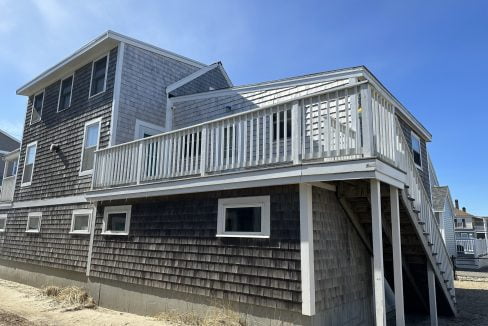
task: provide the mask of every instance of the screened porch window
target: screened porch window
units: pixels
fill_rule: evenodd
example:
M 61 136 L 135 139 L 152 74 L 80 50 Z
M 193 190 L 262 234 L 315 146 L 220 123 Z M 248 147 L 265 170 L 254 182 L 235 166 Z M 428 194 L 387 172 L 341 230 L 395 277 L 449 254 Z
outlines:
M 102 120 L 98 119 L 91 122 L 89 122 L 85 125 L 85 129 L 82 154 L 80 175 L 87 174 L 92 172 L 94 164 L 94 158 L 95 152 L 98 148 L 99 144 L 100 126 L 101 121 Z
M 218 214 L 217 237 L 244 237 L 267 238 L 270 234 L 270 196 L 260 196 L 258 197 L 249 197 L 231 198 L 219 199 L 218 204 Z

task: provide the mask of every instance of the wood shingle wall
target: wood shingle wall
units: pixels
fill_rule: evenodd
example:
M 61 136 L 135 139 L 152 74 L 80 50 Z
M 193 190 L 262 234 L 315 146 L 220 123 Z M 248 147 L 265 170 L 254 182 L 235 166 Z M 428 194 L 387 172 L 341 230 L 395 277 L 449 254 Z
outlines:
M 206 296 L 243 303 L 300 312 L 301 308 L 299 209 L 298 186 L 279 187 L 248 189 L 155 198 L 150 200 L 113 202 L 109 205 L 133 204 L 130 231 L 130 236 L 101 236 L 101 226 L 105 204 L 98 207 L 98 213 L 96 226 L 90 275 L 100 278 Z M 271 239 L 216 238 L 218 198 L 270 195 L 271 205 Z
M 171 95 L 178 96 L 200 93 L 209 91 L 211 86 L 215 90 L 222 89 L 230 87 L 220 68 L 217 67 L 187 83 L 171 92 Z
M 333 192 L 314 187 L 312 192 L 313 208 L 314 249 L 315 291 L 317 318 L 322 321 L 321 325 L 361 325 L 370 324 L 372 315 L 371 306 L 372 293 L 371 278 L 371 257 L 345 214 Z
M 115 69 L 117 58 L 117 47 L 110 51 L 106 91 L 89 99 L 89 91 L 92 67 L 90 63 L 75 71 L 71 107 L 61 112 L 57 112 L 60 84 L 59 80 L 46 88 L 41 121 L 30 126 L 33 95 L 29 98 L 20 157 L 16 189 L 14 197 L 14 201 L 31 200 L 44 198 L 70 196 L 81 194 L 87 191 L 91 185 L 91 176 L 79 176 L 81 156 L 85 123 L 96 118 L 102 118 L 100 141 L 100 149 L 108 145 L 110 134 L 110 125 Z M 22 180 L 26 147 L 30 142 L 38 141 L 33 176 L 31 185 L 26 187 L 20 187 Z M 59 152 L 50 152 L 50 144 L 58 144 L 60 148 Z

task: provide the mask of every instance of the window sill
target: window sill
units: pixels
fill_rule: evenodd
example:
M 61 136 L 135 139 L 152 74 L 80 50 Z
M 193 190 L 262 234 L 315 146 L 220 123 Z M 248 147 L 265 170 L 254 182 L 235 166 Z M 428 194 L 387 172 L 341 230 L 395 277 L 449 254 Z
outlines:
M 79 176 L 85 176 L 92 175 L 93 171 L 93 169 L 85 171 L 80 171 L 79 174 Z
M 90 235 L 90 232 L 88 231 L 70 231 L 69 234 L 74 235 Z
M 267 239 L 271 237 L 269 235 L 259 234 L 217 234 L 216 237 L 221 238 L 250 238 L 263 239 Z
M 31 182 L 27 182 L 29 183 L 22 183 L 21 185 L 21 189 L 23 187 L 27 187 L 31 185 Z
M 127 232 L 116 232 L 104 231 L 106 232 L 102 232 L 101 235 L 108 236 L 127 236 L 130 234 Z
M 106 92 L 106 89 L 104 89 L 104 90 L 100 92 L 93 95 L 90 94 L 88 98 L 89 100 L 97 96 Z
M 40 231 L 38 230 L 27 230 L 24 232 L 29 233 L 40 233 Z

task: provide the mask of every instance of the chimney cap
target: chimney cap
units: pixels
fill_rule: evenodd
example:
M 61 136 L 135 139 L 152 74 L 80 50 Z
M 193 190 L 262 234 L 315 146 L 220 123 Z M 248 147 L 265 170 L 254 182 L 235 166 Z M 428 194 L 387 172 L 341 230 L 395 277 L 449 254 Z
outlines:
M 463 212 L 466 212 L 466 208 L 464 207 L 462 207 Z

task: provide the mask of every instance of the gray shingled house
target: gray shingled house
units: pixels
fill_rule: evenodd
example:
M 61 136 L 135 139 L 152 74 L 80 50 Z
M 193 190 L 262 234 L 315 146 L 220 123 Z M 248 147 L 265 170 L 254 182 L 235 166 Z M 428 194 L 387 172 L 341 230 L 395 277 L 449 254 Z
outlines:
M 8 133 L 0 129 L 0 202 L 7 199 L 11 201 L 13 193 L 14 183 L 12 176 L 16 175 L 17 165 L 18 150 L 20 146 L 20 141 Z
M 405 313 L 457 314 L 452 265 L 433 211 L 427 149 L 431 134 L 365 67 L 356 67 L 243 86 L 233 86 L 221 63 L 207 65 L 110 31 L 108 31 L 18 89 L 18 94 L 29 98 L 13 200 L 0 206 L 0 277 L 35 284 L 78 284 L 87 288 L 101 306 L 150 315 L 166 309 L 203 309 L 207 306 L 224 303 L 239 311 L 249 324 L 324 325 L 385 325 L 385 287 L 394 289 L 396 325 L 404 324 Z

